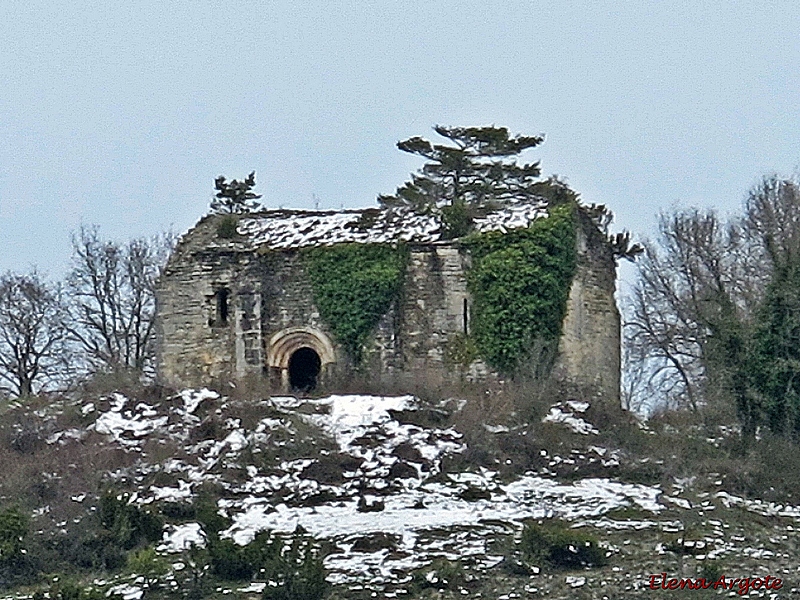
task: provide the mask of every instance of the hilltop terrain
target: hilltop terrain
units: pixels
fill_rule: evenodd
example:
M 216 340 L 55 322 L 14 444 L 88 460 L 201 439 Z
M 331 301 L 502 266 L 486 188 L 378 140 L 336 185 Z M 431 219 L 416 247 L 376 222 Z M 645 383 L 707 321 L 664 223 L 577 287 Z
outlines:
M 794 473 L 781 474 L 778 463 L 765 470 L 756 458 L 729 459 L 737 438 L 733 429 L 657 421 L 645 424 L 624 413 L 579 401 L 541 402 L 522 410 L 504 395 L 426 400 L 411 396 L 338 395 L 319 397 L 266 397 L 232 388 L 227 396 L 207 389 L 172 392 L 155 389 L 7 403 L 2 420 L 2 539 L 13 509 L 28 521 L 27 532 L 14 548 L 0 544 L 3 582 L 12 587 L 3 597 L 89 598 L 117 594 L 124 598 L 259 598 L 283 576 L 263 556 L 275 556 L 273 544 L 295 546 L 294 560 L 312 571 L 321 558 L 330 598 L 610 598 L 667 597 L 676 592 L 646 589 L 653 573 L 673 577 L 781 577 L 786 582 L 779 592 L 752 591 L 749 597 L 786 597 L 797 586 L 800 501 L 791 497 Z M 683 590 L 682 596 L 713 594 Z

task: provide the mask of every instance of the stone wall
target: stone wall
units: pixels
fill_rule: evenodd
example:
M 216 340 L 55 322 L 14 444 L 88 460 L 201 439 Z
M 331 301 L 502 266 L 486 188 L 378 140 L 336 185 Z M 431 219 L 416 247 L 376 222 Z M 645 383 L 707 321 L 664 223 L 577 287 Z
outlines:
M 165 382 L 174 385 L 196 384 L 234 378 L 238 375 L 236 368 L 237 351 L 244 357 L 244 339 L 237 339 L 234 325 L 238 316 L 234 302 L 236 295 L 233 290 L 239 274 L 246 265 L 247 257 L 236 253 L 207 252 L 184 260 L 177 256 L 172 258 L 161 280 L 158 295 L 157 333 L 158 337 L 158 371 Z M 219 290 L 228 290 L 228 318 L 224 323 L 219 318 L 217 305 Z
M 221 240 L 215 235 L 214 218 L 206 218 L 182 240 L 168 264 L 158 290 L 159 374 L 165 383 L 175 386 L 194 386 L 253 377 L 269 380 L 272 389 L 284 391 L 287 384 L 287 354 L 302 346 L 311 347 L 323 358 L 322 384 L 341 385 L 353 372 L 353 365 L 342 347 L 336 342 L 313 301 L 313 291 L 299 250 L 258 250 L 239 239 Z M 424 382 L 430 384 L 495 377 L 480 359 L 464 365 L 452 360 L 449 350 L 469 332 L 471 303 L 465 282 L 471 256 L 457 241 L 412 244 L 402 294 L 378 324 L 366 348 L 362 372 L 373 378 L 405 384 Z M 572 287 L 554 375 L 574 392 L 619 401 L 619 315 L 614 297 L 616 263 L 602 235 L 585 215 L 580 216 L 577 271 Z M 223 323 L 220 317 L 220 289 L 227 293 L 228 317 Z
M 460 380 L 479 369 L 481 363 L 475 366 L 454 364 L 448 360 L 447 349 L 455 337 L 464 335 L 469 325 L 470 298 L 466 288 L 466 272 L 471 261 L 467 251 L 457 243 L 437 243 L 411 245 L 402 296 L 377 327 L 375 338 L 367 358 L 373 371 L 388 375 L 390 380 L 408 384 L 423 381 L 433 385 Z
M 577 267 L 569 295 L 567 310 L 559 346 L 559 355 L 553 374 L 568 388 L 568 392 L 584 398 L 588 392 L 599 398 L 619 403 L 620 385 L 620 317 L 615 298 L 616 262 L 611 250 L 604 237 L 586 214 L 579 210 L 579 226 L 577 232 Z

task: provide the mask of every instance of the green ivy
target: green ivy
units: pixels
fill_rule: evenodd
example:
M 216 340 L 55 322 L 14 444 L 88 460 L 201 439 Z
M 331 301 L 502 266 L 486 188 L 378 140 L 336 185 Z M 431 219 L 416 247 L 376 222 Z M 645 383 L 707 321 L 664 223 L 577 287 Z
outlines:
M 560 336 L 570 289 L 576 266 L 576 219 L 574 202 L 550 208 L 548 218 L 535 220 L 529 227 L 505 232 L 492 232 L 470 236 L 464 240 L 472 254 L 473 263 L 467 277 L 468 289 L 473 299 L 472 334 L 479 353 L 490 366 L 506 374 L 514 374 L 525 360 L 529 358 L 538 343 L 554 344 Z
M 311 248 L 304 250 L 305 265 L 312 283 L 314 299 L 323 319 L 327 323 L 336 339 L 341 343 L 356 363 L 361 361 L 364 346 L 371 332 L 399 294 L 402 288 L 408 253 L 406 247 L 375 244 L 347 243 L 326 247 Z

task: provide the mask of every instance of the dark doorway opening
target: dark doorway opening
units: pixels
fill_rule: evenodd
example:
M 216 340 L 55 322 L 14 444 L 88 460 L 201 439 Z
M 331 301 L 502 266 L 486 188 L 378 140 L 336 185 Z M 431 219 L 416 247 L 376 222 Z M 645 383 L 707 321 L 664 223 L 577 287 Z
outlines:
M 321 367 L 321 361 L 319 356 L 316 351 L 307 347 L 303 347 L 294 352 L 290 358 L 289 363 L 289 379 L 290 387 L 294 390 L 302 392 L 308 392 L 314 389 L 317 385 Z

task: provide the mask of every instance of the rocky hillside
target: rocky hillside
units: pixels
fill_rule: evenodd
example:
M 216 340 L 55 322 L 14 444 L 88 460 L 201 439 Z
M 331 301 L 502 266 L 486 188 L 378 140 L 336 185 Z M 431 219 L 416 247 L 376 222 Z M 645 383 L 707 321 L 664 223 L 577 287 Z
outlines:
M 783 598 L 798 591 L 800 508 L 773 486 L 770 497 L 746 497 L 736 473 L 710 472 L 707 465 L 719 464 L 735 432 L 727 428 L 678 430 L 672 424 L 653 429 L 630 419 L 609 426 L 609 416 L 584 402 L 566 401 L 526 414 L 493 405 L 490 400 L 424 402 L 412 396 L 343 395 L 312 398 L 234 399 L 205 389 L 132 397 L 117 393 L 7 405 L 3 419 L 0 533 L 0 574 L 8 598 L 86 598 L 118 595 L 124 598 L 310 598 L 318 592 L 333 598 L 608 598 L 669 597 L 678 592 L 661 589 L 662 578 L 704 577 L 709 581 L 770 576 L 784 580 L 780 589 L 748 589 L 749 597 Z M 287 559 L 308 579 L 323 578 L 327 583 L 285 596 Z M 740 588 L 716 589 L 679 591 L 682 596 L 741 595 Z M 675 460 L 697 454 L 680 469 Z M 11 527 L 19 515 L 26 526 Z

